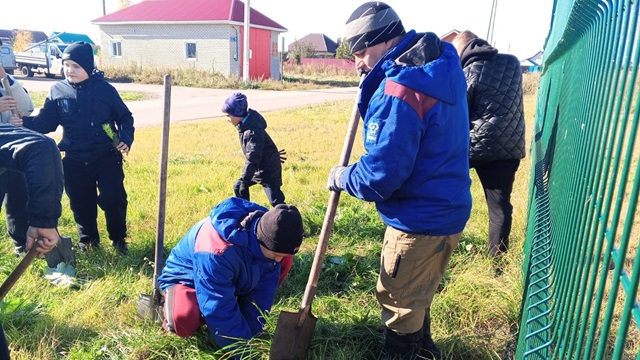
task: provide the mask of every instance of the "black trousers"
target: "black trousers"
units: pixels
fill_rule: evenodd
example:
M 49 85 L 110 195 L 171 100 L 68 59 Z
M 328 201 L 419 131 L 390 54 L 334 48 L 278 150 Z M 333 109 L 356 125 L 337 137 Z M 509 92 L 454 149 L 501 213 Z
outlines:
M 281 191 L 280 186 L 275 186 L 267 184 L 261 184 L 269 201 L 271 205 L 275 207 L 276 205 L 285 203 L 285 194 Z M 249 185 L 243 184 L 242 180 L 237 180 L 234 184 L 234 192 L 235 196 L 250 201 L 250 192 L 249 190 L 250 186 L 258 184 L 252 181 Z
M 14 243 L 14 246 L 24 248 L 26 241 L 26 235 L 28 228 L 28 215 L 26 209 L 26 205 L 28 197 L 25 180 L 23 174 L 19 172 L 7 170 L 0 174 L 0 201 L 4 200 L 7 230 Z
M 489 231 L 488 248 L 489 254 L 493 256 L 507 251 L 509 246 L 509 238 L 512 225 L 512 217 L 513 207 L 510 201 L 515 175 L 520 163 L 519 159 L 506 160 L 481 163 L 471 163 L 471 167 L 475 169 L 482 185 L 487 203 L 489 216 Z
M 126 214 L 128 202 L 124 184 L 124 174 L 122 164 L 122 153 L 111 151 L 99 159 L 90 163 L 83 163 L 66 157 L 62 159 L 65 179 L 65 190 L 70 201 L 70 206 L 74 216 L 81 242 L 89 244 L 97 244 L 100 240 L 97 225 L 97 205 L 103 210 L 105 215 L 107 230 L 110 239 L 117 242 L 124 241 L 127 235 Z
M 9 350 L 2 326 L 0 324 L 0 360 L 9 360 L 10 358 Z

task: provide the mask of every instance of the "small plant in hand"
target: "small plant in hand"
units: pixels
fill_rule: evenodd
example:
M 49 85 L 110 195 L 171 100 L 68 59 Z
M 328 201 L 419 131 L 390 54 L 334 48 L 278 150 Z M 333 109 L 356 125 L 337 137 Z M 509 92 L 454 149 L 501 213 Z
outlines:
M 119 145 L 120 141 L 117 134 L 116 134 L 108 123 L 106 123 L 102 125 L 103 130 L 105 131 L 107 135 L 111 138 L 113 146 L 116 147 Z

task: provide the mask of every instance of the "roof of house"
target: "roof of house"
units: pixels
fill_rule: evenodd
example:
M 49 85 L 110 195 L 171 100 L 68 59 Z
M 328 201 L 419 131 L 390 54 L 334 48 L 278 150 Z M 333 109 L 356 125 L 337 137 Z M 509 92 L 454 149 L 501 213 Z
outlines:
M 291 51 L 294 49 L 297 43 L 306 43 L 311 45 L 316 52 L 329 52 L 334 53 L 339 45 L 325 35 L 320 33 L 311 33 L 296 41 L 292 43 L 288 46 L 288 50 Z
M 94 43 L 86 34 L 82 34 L 63 32 L 55 32 L 55 31 L 51 33 L 50 37 L 58 36 L 57 37 L 57 39 L 64 43 L 72 43 L 80 41 L 83 41 L 90 44 L 94 44 Z
M 520 66 L 527 67 L 536 66 L 534 67 L 538 67 L 541 65 L 530 59 L 520 60 Z
M 238 0 L 154 0 L 152 1 L 143 1 L 110 14 L 91 20 L 95 24 L 130 23 L 196 22 L 203 23 L 244 23 L 244 3 Z M 250 21 L 252 26 L 265 28 L 275 31 L 283 32 L 287 29 L 251 7 L 250 12 Z

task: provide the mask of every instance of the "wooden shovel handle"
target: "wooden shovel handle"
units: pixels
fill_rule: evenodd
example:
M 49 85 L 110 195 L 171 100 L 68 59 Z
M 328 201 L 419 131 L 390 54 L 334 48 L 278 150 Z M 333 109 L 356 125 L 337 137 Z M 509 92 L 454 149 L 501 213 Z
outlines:
M 305 309 L 310 310 L 310 307 L 317 290 L 317 286 L 323 261 L 328 245 L 329 237 L 333 226 L 341 191 L 331 191 L 331 192 L 320 235 L 311 269 L 310 274 L 301 305 L 301 310 Z M 353 145 L 360 118 L 358 106 L 358 102 L 361 92 L 361 85 L 365 75 L 361 75 L 361 80 L 354 103 L 344 142 L 340 159 L 339 165 L 343 166 L 347 166 Z
M 37 246 L 38 244 L 34 242 L 30 250 L 11 273 L 0 287 L 0 301 L 4 298 L 20 277 L 33 261 L 37 255 Z
M 7 96 L 13 96 L 12 91 L 10 88 L 10 84 L 7 77 L 3 77 L 0 81 L 1 82 Z M 12 109 L 11 112 L 13 116 L 19 117 L 19 115 L 17 111 L 17 109 Z
M 153 295 L 156 302 L 160 301 L 162 294 L 157 281 L 164 266 L 164 236 L 165 234 L 164 227 L 166 215 L 166 198 L 167 174 L 169 143 L 170 118 L 171 100 L 171 91 L 172 81 L 170 73 L 164 76 L 164 109 L 161 148 L 160 169 L 158 197 L 158 216 L 155 249 L 153 285 Z

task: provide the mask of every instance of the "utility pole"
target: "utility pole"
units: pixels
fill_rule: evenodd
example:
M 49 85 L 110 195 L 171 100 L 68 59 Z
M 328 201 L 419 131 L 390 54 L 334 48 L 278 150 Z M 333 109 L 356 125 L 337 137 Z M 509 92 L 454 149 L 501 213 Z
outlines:
M 245 85 L 249 85 L 250 79 L 249 73 L 250 43 L 249 38 L 250 40 L 250 0 L 245 0 L 244 26 L 244 50 L 243 73 L 243 77 Z
M 102 0 L 103 14 L 104 15 L 106 15 L 106 11 L 105 0 Z
M 492 4 L 490 16 L 488 29 L 487 32 L 486 40 L 489 44 L 493 45 L 493 36 L 495 24 L 495 20 L 497 8 L 497 1 L 499 0 L 492 0 Z

